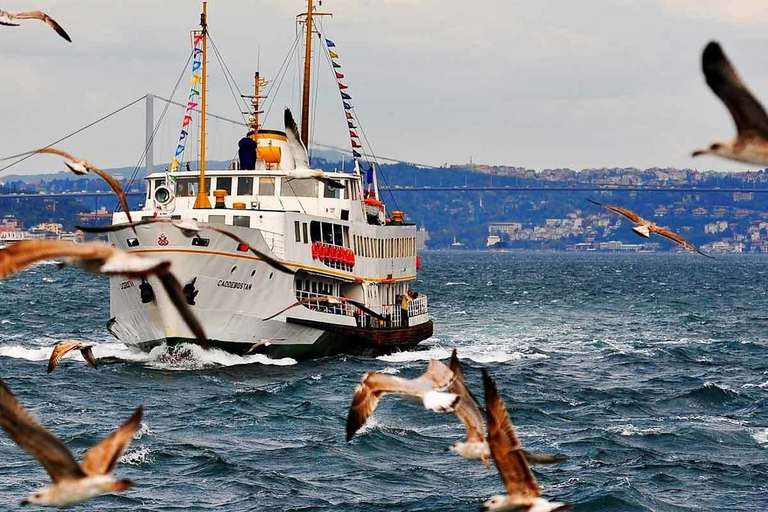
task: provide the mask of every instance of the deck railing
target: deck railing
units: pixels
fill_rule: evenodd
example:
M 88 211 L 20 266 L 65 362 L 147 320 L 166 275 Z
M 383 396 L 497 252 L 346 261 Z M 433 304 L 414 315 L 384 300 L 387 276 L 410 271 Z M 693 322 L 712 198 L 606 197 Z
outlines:
M 383 321 L 368 314 L 361 310 L 356 306 L 347 302 L 332 303 L 309 301 L 303 304 L 308 309 L 319 312 L 354 317 L 358 326 L 368 328 L 389 328 L 402 326 L 402 312 L 400 304 L 383 305 L 381 314 L 385 319 Z M 409 306 L 409 318 L 420 316 L 428 313 L 427 296 L 421 295 L 415 299 L 411 300 Z M 309 298 L 328 297 L 328 295 L 308 291 L 296 290 L 296 296 L 298 300 L 304 300 Z

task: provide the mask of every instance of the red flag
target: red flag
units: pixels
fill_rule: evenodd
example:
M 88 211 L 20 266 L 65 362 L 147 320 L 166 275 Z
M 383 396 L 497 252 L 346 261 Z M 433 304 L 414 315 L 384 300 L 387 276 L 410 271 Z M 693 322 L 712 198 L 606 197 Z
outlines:
M 357 134 L 353 131 L 351 130 L 349 131 L 350 137 L 359 138 Z
M 339 79 L 343 79 L 344 77 L 344 75 L 340 73 L 336 72 L 335 75 L 336 73 L 336 78 Z
M 201 34 L 199 35 L 195 35 L 193 39 L 193 46 L 197 46 L 202 38 L 203 38 L 203 35 Z
M 339 82 L 339 89 L 342 90 L 348 89 L 348 86 L 344 85 L 343 83 Z
M 355 148 L 361 148 L 362 146 L 355 141 L 353 140 L 351 140 L 352 147 Z
M 183 119 L 183 121 L 182 126 L 184 127 L 188 126 L 191 121 L 192 121 L 192 117 L 188 115 L 185 115 Z

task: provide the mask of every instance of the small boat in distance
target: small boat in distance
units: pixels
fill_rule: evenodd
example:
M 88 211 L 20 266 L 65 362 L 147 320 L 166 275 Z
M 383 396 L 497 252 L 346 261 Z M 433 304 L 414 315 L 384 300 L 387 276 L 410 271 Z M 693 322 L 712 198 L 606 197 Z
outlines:
M 379 191 L 375 165 L 362 171 L 360 145 L 353 140 L 354 167 L 352 172 L 326 171 L 320 177 L 298 177 L 305 154 L 298 147 L 309 141 L 310 115 L 310 65 L 313 38 L 313 18 L 320 15 L 309 0 L 307 12 L 299 16 L 306 34 L 306 58 L 299 146 L 291 129 L 263 129 L 260 120 L 264 81 L 256 72 L 250 126 L 257 150 L 256 169 L 240 169 L 240 161 L 233 161 L 229 168 L 207 169 L 205 163 L 205 138 L 207 11 L 204 2 L 200 30 L 194 33 L 192 93 L 189 105 L 201 105 L 199 170 L 180 165 L 186 130 L 195 107 L 185 117 L 177 157 L 169 170 L 147 175 L 145 207 L 130 214 L 135 219 L 169 218 L 181 221 L 192 220 L 224 227 L 247 243 L 241 245 L 219 232 L 204 229 L 191 238 L 169 223 L 150 223 L 108 234 L 110 242 L 122 250 L 171 259 L 190 306 L 205 327 L 211 345 L 237 354 L 264 353 L 277 357 L 311 358 L 333 353 L 384 352 L 411 347 L 432 335 L 433 325 L 428 314 L 428 302 L 425 294 L 408 294 L 418 269 L 416 225 L 406 221 L 403 212 L 387 210 Z M 194 338 L 160 287 L 152 281 L 111 279 L 109 332 L 127 345 L 147 351 L 160 344 L 194 343 Z M 279 261 L 294 273 L 282 272 L 249 251 L 249 246 Z M 344 113 L 352 135 L 356 120 L 344 101 Z M 127 222 L 126 213 L 118 211 L 113 214 L 113 225 Z

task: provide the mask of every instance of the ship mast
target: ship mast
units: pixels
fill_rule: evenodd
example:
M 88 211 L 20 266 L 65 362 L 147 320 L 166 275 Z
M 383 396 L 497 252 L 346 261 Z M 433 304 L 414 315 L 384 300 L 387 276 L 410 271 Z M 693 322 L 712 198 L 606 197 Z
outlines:
M 313 24 L 313 17 L 318 16 L 331 16 L 331 13 L 314 12 L 313 0 L 307 0 L 307 12 L 300 15 L 306 17 L 305 23 L 306 35 L 304 69 L 302 103 L 301 138 L 307 148 L 309 147 L 309 130 L 310 112 L 311 68 L 312 46 Z
M 194 204 L 194 208 L 199 209 L 210 209 L 211 206 L 205 186 L 206 136 L 206 110 L 207 104 L 206 100 L 207 88 L 207 2 L 204 0 L 201 18 L 202 54 L 201 115 L 200 156 L 200 163 L 199 190 Z

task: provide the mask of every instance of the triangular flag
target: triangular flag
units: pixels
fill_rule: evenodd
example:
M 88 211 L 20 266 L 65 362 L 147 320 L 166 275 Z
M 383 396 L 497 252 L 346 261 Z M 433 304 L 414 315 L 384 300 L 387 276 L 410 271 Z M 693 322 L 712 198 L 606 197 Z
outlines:
M 337 69 L 341 69 L 339 68 L 343 67 L 334 61 L 332 61 L 333 68 Z
M 352 98 L 349 94 L 342 92 L 341 95 L 342 99 L 345 100 L 351 100 Z
M 351 129 L 356 129 L 356 125 L 355 127 L 354 123 L 348 121 L 348 128 Z
M 193 50 L 193 55 L 195 58 L 202 54 L 203 52 L 204 51 L 200 48 L 195 47 Z
M 362 146 L 355 141 L 353 140 L 351 140 L 352 147 L 355 148 L 362 148 Z
M 340 82 L 338 84 L 340 90 L 343 90 L 348 89 L 348 86 Z
M 196 95 L 199 95 L 200 93 L 199 91 L 193 88 L 191 89 L 190 90 L 190 94 L 189 96 L 190 98 Z
M 354 149 L 352 152 L 354 158 L 361 158 L 362 155 L 356 151 Z
M 189 125 L 192 120 L 192 117 L 188 115 L 185 115 L 183 119 L 182 126 L 185 127 Z
M 330 57 L 333 58 L 339 58 L 339 55 L 334 52 L 335 51 L 329 50 Z
M 180 134 L 180 140 L 184 140 L 188 135 L 188 132 L 184 130 L 182 130 Z
M 349 131 L 350 137 L 359 138 L 357 134 L 353 131 L 351 130 Z
M 197 46 L 202 38 L 203 38 L 203 35 L 201 34 L 199 35 L 195 35 L 193 39 L 193 46 Z
M 351 110 L 353 108 L 352 105 L 346 102 L 343 102 L 344 108 L 346 110 Z
M 329 48 L 332 48 L 336 46 L 332 41 L 326 38 L 326 43 Z
M 201 76 L 196 74 L 193 74 L 191 80 L 191 85 L 193 86 L 201 81 Z
M 198 103 L 192 102 L 193 101 L 189 101 L 187 106 L 185 110 L 189 111 L 193 109 L 198 106 Z
M 179 144 L 176 149 L 175 156 L 177 157 L 183 153 L 185 148 L 185 146 L 181 144 Z
M 354 119 L 353 115 L 351 113 L 347 112 L 345 112 L 345 115 L 347 119 Z
M 202 63 L 199 61 L 193 61 L 192 71 L 195 72 L 201 67 Z
M 337 79 L 343 79 L 344 77 L 344 75 L 340 73 L 336 72 L 335 74 Z

